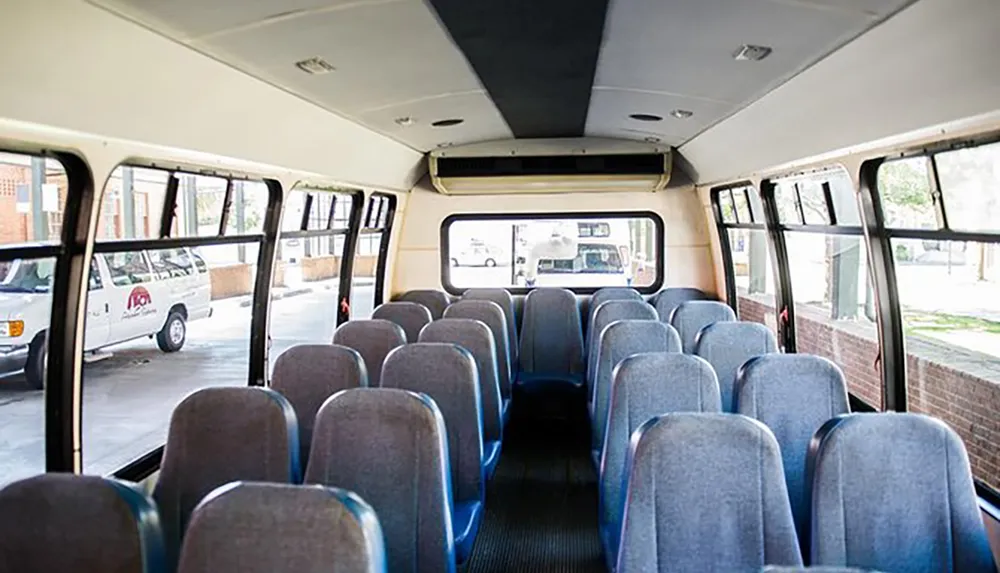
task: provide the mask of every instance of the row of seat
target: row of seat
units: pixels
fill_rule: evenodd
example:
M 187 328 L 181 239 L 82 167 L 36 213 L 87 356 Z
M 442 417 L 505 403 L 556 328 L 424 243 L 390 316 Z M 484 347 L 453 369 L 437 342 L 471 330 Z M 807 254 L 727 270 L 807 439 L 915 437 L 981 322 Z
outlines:
M 965 448 L 956 434 L 943 423 L 922 414 L 842 414 L 825 423 L 813 438 L 809 453 L 808 557 L 813 565 L 906 573 L 949 571 L 975 573 L 996 571 L 977 501 Z M 611 567 L 619 573 L 682 571 L 755 571 L 765 565 L 801 567 L 803 560 L 787 494 L 780 448 L 774 434 L 762 423 L 742 415 L 715 413 L 672 413 L 655 417 L 642 424 L 631 439 L 622 486 L 625 490 L 617 552 Z
M 176 568 L 181 573 L 305 573 L 335 570 L 342 573 L 386 573 L 384 539 L 377 516 L 369 505 L 352 492 L 330 487 L 258 483 L 231 483 L 210 492 L 194 509 Z M 171 570 L 156 503 L 135 486 L 109 478 L 63 474 L 45 474 L 10 484 L 0 491 L 0 570 L 24 573 L 66 571 L 81 573 L 160 573 Z
M 482 300 L 497 303 L 504 315 L 507 334 L 506 341 L 507 353 L 502 351 L 503 338 L 495 331 L 500 372 L 503 377 L 505 354 L 510 383 L 531 386 L 538 383 L 567 382 L 577 386 L 587 384 L 589 370 L 594 367 L 596 339 L 601 329 L 595 326 L 595 311 L 604 302 L 614 300 L 632 300 L 644 302 L 644 298 L 634 289 L 626 287 L 608 287 L 600 289 L 590 298 L 588 316 L 581 317 L 580 304 L 573 292 L 566 288 L 533 288 L 525 298 L 519 330 L 513 298 L 505 288 L 475 288 L 467 290 L 456 303 L 444 292 L 431 289 L 411 290 L 400 295 L 394 302 L 381 305 L 373 314 L 373 318 L 387 319 L 403 326 L 408 341 L 415 341 L 420 329 L 429 321 L 447 316 L 450 308 L 458 302 Z M 682 302 L 711 299 L 709 295 L 695 288 L 672 287 L 664 289 L 650 298 L 644 316 L 669 323 L 673 312 Z M 420 309 L 404 307 L 401 302 L 416 303 L 427 308 L 429 316 Z

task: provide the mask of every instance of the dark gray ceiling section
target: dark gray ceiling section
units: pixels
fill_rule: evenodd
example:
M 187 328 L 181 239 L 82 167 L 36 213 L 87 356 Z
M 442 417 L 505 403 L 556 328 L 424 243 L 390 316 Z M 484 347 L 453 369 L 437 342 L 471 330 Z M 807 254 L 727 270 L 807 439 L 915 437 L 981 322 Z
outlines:
M 429 0 L 444 25 L 473 68 L 516 138 L 556 137 L 583 137 L 608 4 L 608 0 Z

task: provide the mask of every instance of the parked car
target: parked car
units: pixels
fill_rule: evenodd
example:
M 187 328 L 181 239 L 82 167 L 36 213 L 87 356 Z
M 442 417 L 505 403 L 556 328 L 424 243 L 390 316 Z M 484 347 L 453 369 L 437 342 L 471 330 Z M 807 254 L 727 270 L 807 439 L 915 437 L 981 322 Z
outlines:
M 192 248 L 169 249 L 101 254 L 92 258 L 86 313 L 84 351 L 91 352 L 112 345 L 146 336 L 154 337 L 162 352 L 177 352 L 186 342 L 187 322 L 211 315 L 211 284 L 208 269 L 203 259 Z M 0 377 L 23 370 L 30 385 L 40 389 L 44 382 L 45 360 L 51 309 L 51 288 L 55 262 L 49 260 L 15 260 L 0 283 Z
M 478 266 L 493 267 L 506 265 L 510 265 L 510 255 L 505 249 L 478 241 L 473 241 L 467 247 L 451 254 L 451 266 Z

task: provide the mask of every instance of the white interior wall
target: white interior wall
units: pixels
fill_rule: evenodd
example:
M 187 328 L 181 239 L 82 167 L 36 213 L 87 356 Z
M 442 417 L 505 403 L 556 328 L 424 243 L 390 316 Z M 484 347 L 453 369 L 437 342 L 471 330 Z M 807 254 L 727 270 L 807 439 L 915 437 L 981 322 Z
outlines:
M 998 111 L 1000 99 L 1000 36 L 997 32 L 1000 19 L 1000 3 L 995 0 L 920 0 L 723 122 L 717 124 L 679 149 L 693 168 L 698 184 L 713 184 L 742 177 L 783 164 L 849 148 L 875 140 Z
M 406 214 L 396 246 L 394 272 L 391 282 L 392 293 L 421 288 L 442 288 L 439 248 L 441 224 L 447 216 L 460 213 L 523 213 L 553 211 L 610 211 L 647 210 L 655 212 L 663 218 L 665 229 L 665 286 L 694 286 L 710 292 L 717 290 L 708 229 L 701 204 L 693 186 L 652 193 L 591 193 L 575 195 L 557 194 L 515 196 L 493 195 L 471 196 L 444 196 L 435 191 L 425 178 L 414 188 L 407 199 Z
M 407 191 L 425 170 L 421 153 L 331 113 L 80 0 L 3 0 L 0 10 L 0 73 L 3 79 L 0 95 L 0 118 L 70 130 L 99 136 L 208 153 L 335 179 L 339 183 L 388 190 Z

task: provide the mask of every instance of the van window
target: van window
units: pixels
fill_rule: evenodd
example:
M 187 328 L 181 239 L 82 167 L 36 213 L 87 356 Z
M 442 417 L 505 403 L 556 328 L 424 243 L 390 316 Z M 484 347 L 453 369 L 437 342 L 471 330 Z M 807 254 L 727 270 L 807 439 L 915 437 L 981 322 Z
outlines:
M 631 286 L 651 292 L 662 283 L 662 256 L 663 224 L 656 214 L 605 214 L 582 213 L 559 216 L 545 215 L 452 215 L 443 224 L 443 285 L 455 295 L 470 287 L 503 287 L 516 291 L 538 286 L 549 286 L 588 290 L 609 286 Z
M 169 249 L 149 251 L 148 254 L 153 270 L 157 279 L 166 279 L 190 276 L 195 274 L 192 261 L 188 254 L 188 251 L 182 248 Z
M 152 279 L 149 266 L 143 253 L 136 251 L 130 252 L 108 253 L 102 255 L 108 267 L 112 282 L 115 286 L 126 286 L 148 282 Z

